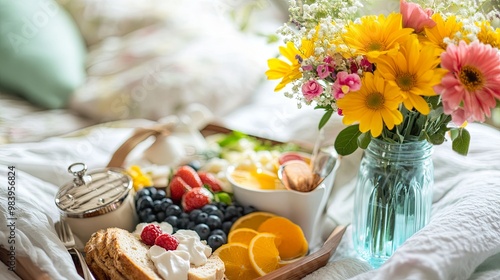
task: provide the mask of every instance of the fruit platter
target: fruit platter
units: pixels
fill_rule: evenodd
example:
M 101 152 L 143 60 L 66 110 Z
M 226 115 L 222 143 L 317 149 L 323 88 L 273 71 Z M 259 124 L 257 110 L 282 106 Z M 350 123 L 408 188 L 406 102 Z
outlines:
M 304 233 L 303 222 L 287 212 L 280 212 L 280 208 L 290 208 L 286 199 L 273 202 L 273 195 L 281 193 L 299 195 L 295 212 L 301 212 L 299 205 L 309 197 L 313 197 L 312 203 L 318 204 L 325 194 L 324 178 L 316 182 L 310 168 L 313 159 L 308 151 L 295 144 L 272 141 L 210 125 L 202 131 L 206 144 L 203 153 L 187 158 L 175 166 L 140 163 L 124 166 L 123 170 L 131 180 L 131 195 L 136 224 L 133 230 L 111 226 L 94 232 L 85 244 L 84 250 L 86 261 L 96 279 L 126 279 L 126 275 L 132 275 L 134 279 L 256 279 L 299 263 L 311 254 L 311 239 L 308 232 Z M 315 183 L 323 185 L 317 189 L 313 188 L 303 191 L 291 188 L 293 178 L 290 172 L 309 179 L 307 186 Z M 289 168 L 287 175 L 285 168 L 288 164 L 307 167 L 307 171 Z M 255 200 L 249 199 L 247 195 L 238 189 L 255 193 Z M 319 211 L 314 211 L 311 217 L 300 215 L 313 222 Z M 300 182 L 304 186 L 303 180 L 295 180 L 295 186 Z M 312 207 L 305 203 L 303 207 Z

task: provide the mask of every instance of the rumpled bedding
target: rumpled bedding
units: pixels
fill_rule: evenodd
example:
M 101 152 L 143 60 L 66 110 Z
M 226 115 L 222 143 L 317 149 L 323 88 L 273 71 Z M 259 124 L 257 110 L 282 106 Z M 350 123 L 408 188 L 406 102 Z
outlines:
M 435 147 L 433 158 L 435 166 L 435 191 L 432 217 L 429 225 L 410 238 L 381 268 L 365 272 L 367 268 L 342 275 L 336 272 L 344 259 L 354 257 L 349 229 L 344 236 L 340 246 L 328 265 L 310 275 L 305 279 L 348 279 L 353 276 L 357 279 L 493 279 L 500 276 L 499 254 L 500 250 L 500 145 L 500 131 L 483 125 L 470 124 L 469 129 L 473 138 L 469 156 L 465 157 L 453 153 L 448 143 Z M 16 251 L 18 255 L 26 254 L 57 279 L 77 279 L 70 257 L 55 235 L 53 224 L 59 217 L 53 199 L 58 187 L 72 179 L 66 170 L 69 164 L 82 161 L 91 169 L 104 167 L 117 147 L 131 135 L 134 127 L 149 126 L 155 123 L 147 120 L 135 120 L 129 122 L 125 121 L 96 126 L 61 137 L 50 138 L 40 142 L 0 145 L 0 169 L 7 170 L 7 166 L 17 166 L 17 213 L 24 222 L 19 224 L 16 242 L 20 244 Z M 343 169 L 339 170 L 327 211 L 328 215 L 324 231 L 325 235 L 335 224 L 348 224 L 352 208 L 353 190 L 356 167 L 360 157 L 356 154 L 342 159 Z M 286 135 L 304 142 L 317 137 L 317 131 L 311 127 L 311 122 L 316 120 L 315 112 L 307 110 L 298 110 L 295 116 L 289 115 L 296 131 L 300 131 L 300 135 Z M 326 135 L 334 135 L 342 124 L 334 118 L 327 128 Z M 5 213 L 5 187 L 0 192 L 0 210 Z M 5 246 L 7 230 L 3 227 L 0 231 L 0 244 Z M 137 156 L 152 143 L 145 143 L 137 148 Z M 276 112 L 268 111 L 267 119 L 271 121 L 277 117 Z M 1 171 L 0 180 L 6 182 L 6 172 Z M 255 108 L 254 112 L 266 113 Z
M 89 45 L 95 46 L 88 65 L 94 67 L 92 81 L 79 91 L 80 102 L 75 102 L 70 110 L 42 111 L 15 97 L 0 95 L 0 224 L 6 224 L 7 166 L 16 166 L 16 202 L 18 222 L 16 241 L 16 254 L 28 256 L 55 279 L 78 279 L 70 257 L 55 234 L 52 224 L 60 218 L 53 199 L 57 189 L 72 178 L 65 169 L 74 162 L 85 162 L 90 170 L 104 167 L 117 147 L 130 136 L 134 128 L 153 125 L 153 121 L 141 119 L 182 112 L 178 109 L 201 96 L 187 99 L 181 95 L 163 95 L 163 103 L 173 100 L 179 101 L 180 106 L 162 107 L 165 111 L 150 111 L 144 106 L 128 115 L 139 119 L 99 123 L 105 120 L 123 119 L 118 110 L 90 118 L 80 118 L 74 111 L 90 115 L 96 107 L 109 105 L 113 98 L 107 98 L 105 93 L 117 95 L 117 88 L 123 87 L 131 93 L 134 87 L 154 76 L 140 76 L 125 87 L 128 73 L 140 69 L 155 69 L 153 64 L 135 65 L 118 63 L 135 61 L 128 54 L 142 50 L 132 43 L 131 38 L 144 39 L 144 35 L 165 34 L 153 28 L 164 15 L 172 12 L 162 8 L 157 9 L 150 18 L 137 18 L 119 5 L 100 6 L 96 0 L 59 1 L 81 18 L 100 15 L 91 25 L 80 25 Z M 472 138 L 469 156 L 465 157 L 455 154 L 449 142 L 435 147 L 433 158 L 435 166 L 434 202 L 431 223 L 412 237 L 378 270 L 370 270 L 362 261 L 355 259 L 349 227 L 337 251 L 328 265 L 309 275 L 306 279 L 451 279 L 500 279 L 500 131 L 485 125 L 470 124 L 469 128 Z M 296 109 L 295 100 L 288 100 L 273 90 L 275 83 L 259 82 L 256 77 L 263 72 L 259 63 L 256 69 L 248 69 L 252 74 L 244 92 L 237 90 L 242 85 L 234 84 L 234 79 L 203 83 L 212 86 L 213 93 L 222 95 L 202 96 L 218 117 L 213 120 L 226 127 L 259 136 L 282 141 L 291 141 L 311 146 L 318 136 L 317 125 L 322 113 L 311 108 Z M 335 225 L 348 225 L 351 219 L 356 173 L 362 153 L 360 149 L 354 154 L 343 158 L 327 206 L 325 219 L 322 225 L 322 237 L 326 238 Z M 339 119 L 333 118 L 324 131 L 327 139 L 333 139 L 343 127 Z M 119 65 L 123 71 L 113 74 L 109 83 L 97 74 L 109 75 L 113 65 Z M 20 279 L 7 270 L 6 266 L 0 265 L 1 279 Z M 183 64 L 167 61 L 159 72 L 164 73 Z M 0 229 L 0 245 L 6 246 L 8 231 L 3 225 Z M 157 88 L 158 94 L 184 92 L 173 88 Z M 140 57 L 142 62 L 148 62 L 147 56 L 155 51 L 148 48 Z M 244 63 L 260 58 L 263 63 L 271 54 L 262 53 Z M 249 76 L 241 72 L 235 72 L 233 77 L 243 81 Z M 137 147 L 136 157 L 151 143 L 146 143 Z M 132 33 L 139 29 L 157 31 L 150 34 Z M 219 6 L 218 12 L 227 13 L 232 6 Z M 235 94 L 241 94 L 231 102 L 213 102 L 230 98 Z M 107 60 L 113 51 L 121 55 L 116 59 Z M 218 68 L 227 64 L 212 61 Z M 136 2 L 138 10 L 148 8 Z M 116 36 L 104 42 L 103 38 L 110 35 Z M 233 74 L 233 69 L 227 68 L 225 73 Z M 159 38 L 147 37 L 156 42 L 161 42 Z M 203 51 L 202 47 L 190 46 L 196 50 Z M 133 22 L 121 20 L 130 16 Z M 240 37 L 240 46 L 247 38 Z M 172 86 L 167 79 L 163 86 Z M 197 93 L 204 94 L 203 90 L 197 89 Z M 85 7 L 85 13 L 77 13 Z M 284 21 L 275 17 L 278 23 Z M 104 7 L 108 10 L 95 10 Z

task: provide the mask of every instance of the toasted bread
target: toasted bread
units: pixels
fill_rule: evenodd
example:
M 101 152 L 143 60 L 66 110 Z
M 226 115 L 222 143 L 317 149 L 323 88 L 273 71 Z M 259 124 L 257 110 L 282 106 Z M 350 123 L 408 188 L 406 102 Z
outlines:
M 154 264 L 147 255 L 149 247 L 131 233 L 125 230 L 117 228 L 110 228 L 94 233 L 85 246 L 86 260 L 95 276 L 99 280 L 143 279 L 162 280 L 158 273 Z M 204 265 L 196 267 L 192 264 L 188 274 L 188 280 L 219 280 L 224 278 L 224 264 L 220 258 L 212 255 Z
M 149 247 L 139 240 L 129 232 L 125 230 L 117 228 L 109 228 L 108 230 L 110 238 L 108 250 L 115 250 L 114 259 L 115 266 L 119 267 L 119 268 L 123 274 L 131 277 L 131 279 L 141 279 L 162 280 L 162 279 L 157 272 L 154 264 L 147 255 Z

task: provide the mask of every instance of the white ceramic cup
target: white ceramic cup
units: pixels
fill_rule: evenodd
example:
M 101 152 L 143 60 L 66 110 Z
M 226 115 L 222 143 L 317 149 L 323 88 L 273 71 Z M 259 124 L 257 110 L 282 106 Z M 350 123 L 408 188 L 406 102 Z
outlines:
M 270 212 L 288 219 L 300 226 L 311 248 L 321 245 L 320 226 L 318 226 L 321 221 L 334 181 L 339 162 L 338 157 L 333 169 L 320 185 L 310 192 L 302 192 L 290 190 L 271 190 L 255 189 L 242 186 L 235 182 L 231 175 L 236 166 L 230 166 L 227 170 L 226 175 L 228 180 L 232 185 L 235 198 L 238 202 L 244 206 L 253 206 L 259 211 Z

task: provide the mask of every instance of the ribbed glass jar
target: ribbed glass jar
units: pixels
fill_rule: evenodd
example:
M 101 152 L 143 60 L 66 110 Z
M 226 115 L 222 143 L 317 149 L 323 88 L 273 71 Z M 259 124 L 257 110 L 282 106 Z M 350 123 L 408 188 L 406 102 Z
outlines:
M 403 242 L 427 224 L 430 218 L 432 199 L 432 186 L 434 181 L 433 166 L 431 156 L 433 152 L 433 146 L 426 141 L 418 141 L 399 144 L 389 143 L 376 139 L 372 139 L 363 156 L 360 166 L 355 193 L 353 224 L 353 231 L 354 247 L 358 254 L 375 268 L 384 263 Z

